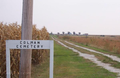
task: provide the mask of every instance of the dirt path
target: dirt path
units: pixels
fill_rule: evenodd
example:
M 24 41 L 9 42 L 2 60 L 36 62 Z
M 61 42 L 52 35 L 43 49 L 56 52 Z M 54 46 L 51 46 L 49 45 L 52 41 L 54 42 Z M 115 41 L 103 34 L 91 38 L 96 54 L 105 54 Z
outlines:
M 97 53 L 108 57 L 115 61 L 120 62 L 120 58 L 119 58 L 116 56 L 111 55 L 102 53 L 102 52 L 97 51 L 87 48 L 76 45 L 67 41 L 64 41 L 67 43 L 76 47 L 77 47 L 87 50 L 91 52 Z
M 58 43 L 67 48 L 70 49 L 75 52 L 79 53 L 79 56 L 84 57 L 82 58 L 88 59 L 99 66 L 103 67 L 104 68 L 111 72 L 117 73 L 118 74 L 118 78 L 120 78 L 120 69 L 110 66 L 110 64 L 104 63 L 98 60 L 94 55 L 83 53 L 73 48 L 68 46 L 57 40 L 53 38 L 53 40 L 57 41 Z

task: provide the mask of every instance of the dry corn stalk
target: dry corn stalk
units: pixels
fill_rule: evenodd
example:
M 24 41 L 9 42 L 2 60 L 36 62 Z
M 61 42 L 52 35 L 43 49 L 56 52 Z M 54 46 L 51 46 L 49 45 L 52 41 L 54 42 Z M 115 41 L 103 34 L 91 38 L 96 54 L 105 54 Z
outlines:
M 5 40 L 20 40 L 21 38 L 21 26 L 16 23 L 8 24 L 9 25 L 5 24 L 2 24 L 4 23 L 0 22 L 0 77 L 6 78 L 6 56 L 5 52 L 6 54 L 6 49 Z M 11 78 L 18 78 L 19 74 L 19 68 L 20 54 L 20 50 L 10 50 L 11 53 L 10 54 L 11 58 L 10 56 L 11 60 Z M 49 38 L 49 34 L 44 26 L 41 30 L 37 29 L 35 25 L 33 25 L 33 30 L 32 34 L 33 40 L 48 40 Z M 47 50 L 33 50 L 32 55 L 32 63 L 34 64 L 38 64 L 42 62 L 46 57 L 48 54 Z

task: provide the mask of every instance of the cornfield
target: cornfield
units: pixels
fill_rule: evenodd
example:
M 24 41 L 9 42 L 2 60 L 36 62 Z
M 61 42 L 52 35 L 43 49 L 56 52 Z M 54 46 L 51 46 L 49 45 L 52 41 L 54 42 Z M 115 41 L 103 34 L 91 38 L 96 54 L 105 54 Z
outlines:
M 102 49 L 107 51 L 117 53 L 115 54 L 120 54 L 120 36 L 113 36 L 115 37 L 108 36 L 104 37 L 94 36 L 83 37 L 85 36 L 59 36 L 59 37 L 64 39 L 73 41 L 79 43 L 80 43 L 87 46 L 91 46 Z
M 7 25 L 8 24 L 2 24 L 4 23 L 0 22 L 0 78 L 6 78 L 6 50 L 5 46 L 6 48 L 5 40 L 20 40 L 21 38 L 21 26 L 16 23 L 12 23 Z M 19 70 L 20 54 L 20 50 L 13 49 L 9 51 L 12 53 L 10 53 L 11 65 L 11 78 L 18 78 L 19 74 Z M 43 61 L 48 57 L 48 53 L 50 53 L 46 50 L 32 50 L 32 64 L 39 64 Z M 35 40 L 48 40 L 49 38 L 49 34 L 44 26 L 41 30 L 40 30 L 36 28 L 36 25 L 33 25 L 32 39 Z

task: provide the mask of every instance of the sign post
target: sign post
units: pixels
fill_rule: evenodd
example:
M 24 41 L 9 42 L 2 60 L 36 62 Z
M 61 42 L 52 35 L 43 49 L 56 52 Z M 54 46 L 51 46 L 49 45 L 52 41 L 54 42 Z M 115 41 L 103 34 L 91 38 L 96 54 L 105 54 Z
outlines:
M 53 67 L 54 55 L 54 51 L 53 47 L 54 49 L 54 44 L 53 40 L 6 40 L 6 69 L 7 71 L 6 72 L 7 78 L 10 78 L 10 49 L 50 49 L 50 67 L 49 74 L 49 78 L 53 78 Z

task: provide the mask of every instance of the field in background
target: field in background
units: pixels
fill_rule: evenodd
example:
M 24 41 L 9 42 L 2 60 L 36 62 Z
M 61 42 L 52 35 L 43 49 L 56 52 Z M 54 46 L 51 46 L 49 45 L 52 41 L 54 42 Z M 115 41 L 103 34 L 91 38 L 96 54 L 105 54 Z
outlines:
M 60 38 L 72 41 L 82 44 L 88 46 L 90 46 L 102 49 L 106 51 L 112 52 L 115 53 L 120 54 L 120 36 L 103 36 L 105 35 L 97 36 L 92 35 L 94 36 L 73 36 L 63 35 L 59 35 L 59 39 Z
M 21 26 L 16 23 L 12 23 L 7 25 L 8 24 L 2 24 L 4 23 L 0 22 L 0 78 L 6 78 L 6 50 L 5 46 L 6 48 L 5 40 L 20 40 L 21 38 Z M 20 54 L 20 50 L 11 50 L 10 57 L 11 55 L 10 59 L 11 57 L 11 77 L 14 78 L 18 78 L 19 72 L 19 68 Z M 32 50 L 32 64 L 39 64 L 46 59 L 49 55 L 48 56 L 49 52 L 46 50 Z M 32 36 L 33 40 L 48 40 L 49 38 L 49 34 L 44 26 L 41 30 L 37 29 L 35 25 L 33 25 L 33 29 Z

